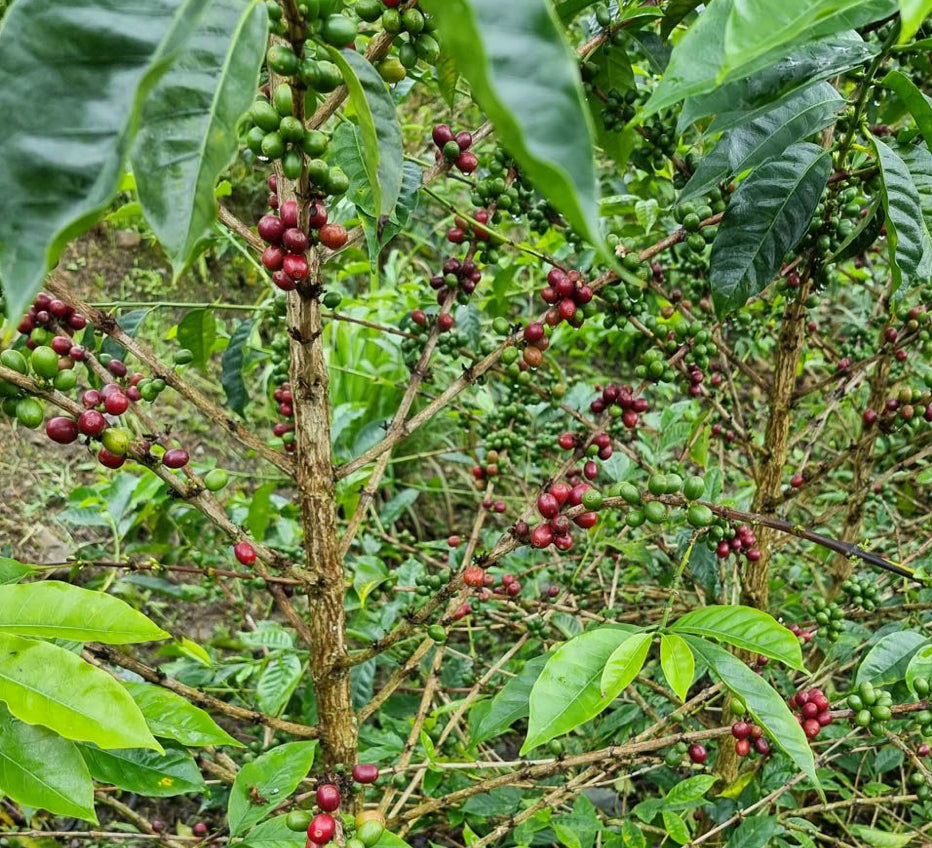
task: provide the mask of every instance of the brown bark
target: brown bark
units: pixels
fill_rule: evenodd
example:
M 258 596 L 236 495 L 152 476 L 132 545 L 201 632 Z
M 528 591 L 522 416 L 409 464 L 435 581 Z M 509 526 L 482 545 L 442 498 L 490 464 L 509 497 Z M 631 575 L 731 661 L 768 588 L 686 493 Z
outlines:
M 843 542 L 854 543 L 859 539 L 864 508 L 871 484 L 870 480 L 874 467 L 874 456 L 876 437 L 879 431 L 877 423 L 870 425 L 862 423 L 861 436 L 852 457 L 852 479 L 848 492 L 848 497 L 841 536 Z M 886 399 L 889 381 L 890 359 L 888 355 L 879 359 L 871 381 L 871 390 L 868 403 L 868 408 L 881 412 Z M 840 556 L 835 559 L 833 571 L 834 582 L 836 587 L 851 575 L 853 568 L 852 560 L 848 557 Z

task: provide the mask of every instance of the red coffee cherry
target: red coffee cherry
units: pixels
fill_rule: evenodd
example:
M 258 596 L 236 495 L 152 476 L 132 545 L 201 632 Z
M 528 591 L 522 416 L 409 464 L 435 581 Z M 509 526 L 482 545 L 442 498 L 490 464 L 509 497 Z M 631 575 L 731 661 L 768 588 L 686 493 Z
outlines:
M 61 444 L 68 444 L 74 441 L 78 438 L 79 433 L 77 424 L 73 419 L 62 416 L 57 416 L 48 420 L 46 424 L 46 434 L 51 440 Z
M 284 223 L 277 215 L 267 214 L 260 219 L 257 226 L 258 232 L 261 238 L 269 244 L 279 244 L 286 230 Z
M 174 448 L 165 452 L 162 461 L 165 467 L 173 469 L 179 469 L 185 466 L 189 460 L 189 455 L 186 450 L 179 448 Z
M 309 841 L 317 845 L 322 845 L 331 841 L 335 835 L 336 831 L 336 823 L 333 817 L 326 812 L 322 812 L 314 816 L 307 829 L 307 834 Z
M 126 459 L 125 455 L 114 454 L 102 447 L 98 452 L 98 461 L 107 468 L 116 469 L 121 467 L 124 463 Z
M 338 787 L 332 784 L 324 784 L 318 787 L 316 794 L 316 801 L 319 808 L 326 812 L 333 812 L 340 806 L 341 796 Z
M 86 436 L 95 437 L 100 435 L 107 426 L 107 421 L 102 413 L 94 409 L 88 409 L 80 415 L 77 421 L 78 432 Z
M 322 244 L 331 249 L 336 250 L 340 249 L 347 243 L 348 237 L 346 229 L 340 224 L 326 224 L 319 229 L 319 237 Z
M 368 784 L 374 783 L 378 778 L 379 772 L 378 766 L 374 764 L 364 764 L 360 763 L 355 765 L 352 770 L 352 777 L 357 783 Z
M 693 763 L 702 764 L 706 762 L 708 754 L 706 748 L 702 745 L 698 743 L 694 743 L 688 747 L 688 754 Z
M 245 540 L 241 540 L 234 545 L 234 555 L 239 562 L 244 565 L 252 565 L 256 560 L 256 553 L 251 543 Z

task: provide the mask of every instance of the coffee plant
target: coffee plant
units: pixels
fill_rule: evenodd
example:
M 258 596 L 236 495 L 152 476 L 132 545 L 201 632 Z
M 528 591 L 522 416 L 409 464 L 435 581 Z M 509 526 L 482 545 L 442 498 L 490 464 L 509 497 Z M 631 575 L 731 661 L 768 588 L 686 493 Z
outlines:
M 5 500 L 0 509 L 0 775 L 3 845 L 163 844 L 169 848 L 441 848 L 560 845 L 567 848 L 901 846 L 932 844 L 932 30 L 930 0 L 251 0 L 16 0 L 0 4 L 0 285 L 0 392 Z M 64 532 L 67 552 L 53 555 L 36 530 L 47 522 Z

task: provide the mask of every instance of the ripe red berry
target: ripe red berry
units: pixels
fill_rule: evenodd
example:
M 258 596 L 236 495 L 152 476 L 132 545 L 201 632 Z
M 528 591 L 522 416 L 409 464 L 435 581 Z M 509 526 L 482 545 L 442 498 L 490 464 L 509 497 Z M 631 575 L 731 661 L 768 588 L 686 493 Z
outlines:
M 102 400 L 101 394 L 96 390 L 91 389 L 84 392 L 81 399 L 84 406 L 89 409 L 98 406 Z
M 296 287 L 295 280 L 283 270 L 280 269 L 273 272 L 272 279 L 275 286 L 281 290 L 286 291 L 293 291 Z
M 483 569 L 476 565 L 468 565 L 463 572 L 463 578 L 465 585 L 474 588 L 479 588 L 484 585 L 485 573 Z
M 336 250 L 341 248 L 346 244 L 348 237 L 347 231 L 343 225 L 328 223 L 320 228 L 319 233 L 319 237 L 322 244 L 331 249 Z
M 308 226 L 312 229 L 319 229 L 328 223 L 328 212 L 324 204 L 320 202 L 316 202 L 309 208 L 309 215 Z
M 456 167 L 464 174 L 468 175 L 474 172 L 478 167 L 478 159 L 474 153 L 467 151 L 460 154 L 455 161 Z
M 336 831 L 336 823 L 333 817 L 326 812 L 322 812 L 314 816 L 307 829 L 307 834 L 309 841 L 317 845 L 322 845 L 331 841 L 335 835 Z
M 68 318 L 68 327 L 74 330 L 82 330 L 86 325 L 87 321 L 84 315 L 74 312 Z
M 179 448 L 174 448 L 165 452 L 162 461 L 165 467 L 173 469 L 178 469 L 183 467 L 189 462 L 189 455 L 186 450 Z
M 316 794 L 316 801 L 319 808 L 326 812 L 333 812 L 340 806 L 341 796 L 338 787 L 332 784 L 324 784 L 318 787 Z
M 536 526 L 531 532 L 530 537 L 530 542 L 533 547 L 541 549 L 549 546 L 554 541 L 554 535 L 552 529 L 548 524 L 544 523 Z
M 929 744 L 925 743 L 921 743 L 916 750 L 917 755 L 921 757 L 926 757 L 932 752 L 932 748 Z
M 553 494 L 547 493 L 543 493 L 538 497 L 537 506 L 540 513 L 544 518 L 554 518 L 558 513 L 560 508 L 560 504 L 558 500 Z
M 688 754 L 693 763 L 702 764 L 707 760 L 707 749 L 702 745 L 698 743 L 694 743 L 688 747 Z
M 761 736 L 754 739 L 754 747 L 758 754 L 765 756 L 770 753 L 770 746 L 768 741 Z
M 279 270 L 282 266 L 286 253 L 280 246 L 275 245 L 271 245 L 262 252 L 261 260 L 264 266 L 271 271 Z
M 751 745 L 750 741 L 746 738 L 736 740 L 735 745 L 735 751 L 738 757 L 742 757 L 746 756 L 750 753 Z
M 746 739 L 750 736 L 751 729 L 750 725 L 744 721 L 739 721 L 732 724 L 731 732 L 735 739 L 742 740 Z
M 877 420 L 878 414 L 875 410 L 868 408 L 862 414 L 862 419 L 865 425 L 870 426 L 874 424 Z
M 576 442 L 575 436 L 571 433 L 564 433 L 559 437 L 558 442 L 561 449 L 566 450 L 573 450 L 575 446 Z
M 282 221 L 277 215 L 271 214 L 266 214 L 258 222 L 257 229 L 260 236 L 263 240 L 270 244 L 276 244 L 280 243 L 286 230 L 285 226 Z
M 280 217 L 283 224 L 286 229 L 298 226 L 298 206 L 296 200 L 290 200 L 281 204 L 280 211 Z
M 308 276 L 309 270 L 309 266 L 308 261 L 303 254 L 289 253 L 284 256 L 282 267 L 282 271 L 294 280 L 303 280 Z
M 285 248 L 293 253 L 302 254 L 308 249 L 309 244 L 309 240 L 306 234 L 298 228 L 291 228 L 284 231 L 282 238 L 282 243 Z
M 352 770 L 352 777 L 357 783 L 368 784 L 374 783 L 378 778 L 379 772 L 378 766 L 374 764 L 365 764 L 361 763 L 355 765 Z
M 126 366 L 120 359 L 113 359 L 106 365 L 109 372 L 117 378 L 122 378 L 126 376 L 127 372 Z
M 461 537 L 457 535 L 450 535 L 447 540 L 447 543 L 450 548 L 456 548 L 460 546 L 461 542 Z
M 51 440 L 61 444 L 67 444 L 77 440 L 79 433 L 77 424 L 73 419 L 62 416 L 57 416 L 48 420 L 46 424 L 46 434 Z
M 106 467 L 113 469 L 120 468 L 124 463 L 126 459 L 125 455 L 115 454 L 102 447 L 98 452 L 98 461 Z
M 434 127 L 432 131 L 432 138 L 437 147 L 441 148 L 450 141 L 456 140 L 450 127 L 446 124 L 441 124 Z M 398 5 L 397 1 L 391 5 Z M 390 5 L 388 2 L 386 5 Z
M 452 315 L 448 313 L 443 313 L 437 317 L 437 326 L 441 332 L 447 332 L 453 328 L 454 324 L 454 320 Z
M 813 739 L 817 737 L 821 730 L 821 724 L 814 718 L 807 718 L 802 724 L 803 729 L 808 739 Z
M 204 821 L 199 821 L 194 824 L 192 828 L 192 833 L 196 836 L 203 837 L 201 836 L 206 836 L 209 831 L 208 825 Z
M 107 421 L 102 413 L 94 409 L 88 409 L 81 414 L 77 421 L 77 426 L 80 433 L 87 436 L 95 437 L 101 434 L 107 425 Z
M 245 540 L 241 540 L 234 545 L 234 555 L 239 562 L 244 565 L 251 565 L 255 563 L 256 559 L 256 553 L 251 543 Z
M 104 402 L 107 413 L 113 415 L 122 415 L 129 407 L 131 401 L 119 390 L 108 393 Z
M 71 339 L 65 336 L 56 336 L 51 341 L 49 346 L 57 353 L 61 356 L 68 355 L 71 349 L 72 345 Z

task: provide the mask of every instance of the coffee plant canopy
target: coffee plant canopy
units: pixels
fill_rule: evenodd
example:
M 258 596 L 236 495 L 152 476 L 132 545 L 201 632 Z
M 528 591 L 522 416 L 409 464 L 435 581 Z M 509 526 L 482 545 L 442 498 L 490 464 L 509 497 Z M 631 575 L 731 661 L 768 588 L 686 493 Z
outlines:
M 531 848 L 914 846 L 932 845 L 932 8 L 928 0 L 11 0 L 0 5 L 0 305 L 0 488 L 0 781 L 3 845 L 163 843 L 168 848 Z

